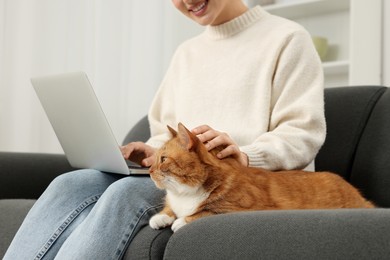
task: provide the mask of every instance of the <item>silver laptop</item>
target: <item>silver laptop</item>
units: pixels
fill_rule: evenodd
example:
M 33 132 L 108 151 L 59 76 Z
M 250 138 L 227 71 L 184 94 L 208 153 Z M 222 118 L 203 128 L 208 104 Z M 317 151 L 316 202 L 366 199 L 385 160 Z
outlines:
M 75 72 L 65 74 L 41 77 L 31 79 L 34 88 L 63 149 L 68 160 L 71 165 L 76 168 L 85 168 L 94 169 L 106 172 L 122 174 L 148 174 L 148 168 L 141 167 L 136 164 L 130 165 L 123 157 L 118 144 L 116 140 L 86 74 L 83 72 Z

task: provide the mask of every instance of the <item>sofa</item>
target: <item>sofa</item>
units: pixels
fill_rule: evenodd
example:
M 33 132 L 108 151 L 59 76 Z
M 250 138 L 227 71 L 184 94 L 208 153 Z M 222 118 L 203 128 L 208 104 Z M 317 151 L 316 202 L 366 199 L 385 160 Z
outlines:
M 124 259 L 390 259 L 390 88 L 379 86 L 349 86 L 325 89 L 325 109 L 328 131 L 325 143 L 318 154 L 315 161 L 317 171 L 331 171 L 339 174 L 356 187 L 370 200 L 378 206 L 374 209 L 297 210 L 264 211 L 224 214 L 200 219 L 184 227 L 174 234 L 168 228 L 156 231 L 147 226 L 143 227 L 127 250 Z M 73 170 L 63 155 L 0 152 L 0 257 L 3 255 L 16 231 L 29 209 L 53 178 L 64 172 Z M 150 135 L 146 116 L 136 124 L 125 138 L 124 143 L 136 140 L 145 141 Z

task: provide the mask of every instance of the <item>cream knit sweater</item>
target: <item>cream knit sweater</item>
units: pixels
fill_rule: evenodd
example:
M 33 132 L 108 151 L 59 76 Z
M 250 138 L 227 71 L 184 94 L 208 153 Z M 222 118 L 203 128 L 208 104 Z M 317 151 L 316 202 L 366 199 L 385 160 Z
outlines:
M 164 79 L 155 97 L 149 112 L 149 118 L 152 136 L 147 143 L 157 148 L 169 139 L 166 124 L 175 128 L 180 121 L 190 129 L 205 123 L 218 131 L 227 132 L 239 145 L 241 150 L 248 155 L 250 166 L 259 167 L 273 170 L 303 168 L 313 160 L 324 140 L 326 129 L 324 115 L 323 92 L 323 73 L 319 58 L 314 48 L 309 34 L 300 26 L 290 21 L 271 15 L 258 6 L 231 21 L 218 26 L 208 26 L 202 34 L 185 42 L 177 49 Z

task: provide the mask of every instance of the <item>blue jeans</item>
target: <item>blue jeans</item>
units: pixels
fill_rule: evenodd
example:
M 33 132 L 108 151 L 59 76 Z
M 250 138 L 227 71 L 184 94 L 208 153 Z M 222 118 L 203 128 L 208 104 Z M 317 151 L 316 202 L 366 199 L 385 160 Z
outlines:
M 105 173 L 94 170 L 80 170 L 61 175 L 53 181 L 31 209 L 12 242 L 4 258 L 5 260 L 36 259 L 121 259 L 131 241 L 140 228 L 148 224 L 149 218 L 162 208 L 162 200 L 164 193 L 157 189 L 149 177 L 137 177 L 117 175 Z

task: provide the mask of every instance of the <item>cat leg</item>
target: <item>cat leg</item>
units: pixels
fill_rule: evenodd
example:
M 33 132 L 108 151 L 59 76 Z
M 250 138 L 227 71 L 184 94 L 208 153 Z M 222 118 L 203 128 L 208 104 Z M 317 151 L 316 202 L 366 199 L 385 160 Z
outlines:
M 209 216 L 214 215 L 216 214 L 209 211 L 201 211 L 190 216 L 184 217 L 179 218 L 174 221 L 172 225 L 172 231 L 175 232 L 179 229 L 183 227 L 185 225 L 199 218 Z
M 185 217 L 181 217 L 181 218 L 176 219 L 173 223 L 171 228 L 173 232 L 175 232 L 188 223 L 186 222 L 185 218 L 186 219 Z
M 151 228 L 155 229 L 159 229 L 164 228 L 171 225 L 175 222 L 176 216 L 169 206 L 166 206 L 163 210 L 155 215 L 149 220 L 149 224 Z
M 159 229 L 164 228 L 171 225 L 174 222 L 175 218 L 167 215 L 168 214 L 164 214 L 158 213 L 151 218 L 149 222 L 150 227 L 154 229 Z

